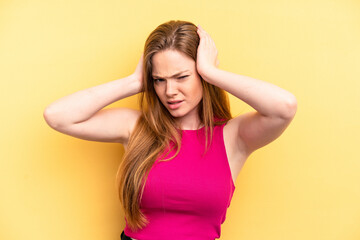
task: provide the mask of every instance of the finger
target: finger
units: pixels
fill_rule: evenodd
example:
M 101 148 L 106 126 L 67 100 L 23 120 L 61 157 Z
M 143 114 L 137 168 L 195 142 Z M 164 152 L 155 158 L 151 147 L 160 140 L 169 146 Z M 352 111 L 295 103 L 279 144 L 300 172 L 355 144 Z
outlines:
M 211 44 L 212 44 L 212 40 L 213 41 L 211 37 L 208 33 L 205 32 L 204 35 L 207 37 L 205 37 L 208 43 Z
M 205 38 L 204 32 L 199 28 L 197 32 L 200 38 Z
M 208 34 L 207 33 L 199 24 L 198 30 L 199 28 L 199 32 L 204 36 Z
M 199 34 L 204 41 L 203 41 L 205 45 L 209 47 L 210 46 L 217 48 L 215 46 L 215 44 L 210 35 L 199 25 L 198 30 Z
M 203 32 L 203 30 L 201 26 L 199 25 L 198 24 L 197 30 L 201 35 Z
M 196 32 L 201 33 L 201 29 L 198 25 L 197 30 L 198 31 Z
M 212 44 L 215 49 L 216 47 L 216 45 L 214 41 L 212 39 Z

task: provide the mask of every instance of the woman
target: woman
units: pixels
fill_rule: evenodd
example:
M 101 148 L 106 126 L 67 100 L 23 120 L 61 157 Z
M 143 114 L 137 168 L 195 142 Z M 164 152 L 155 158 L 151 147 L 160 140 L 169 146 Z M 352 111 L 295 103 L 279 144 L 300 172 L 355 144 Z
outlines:
M 295 97 L 290 93 L 272 84 L 219 69 L 217 57 L 218 53 L 213 40 L 205 30 L 188 21 L 170 21 L 158 26 L 149 36 L 146 41 L 143 54 L 134 73 L 127 77 L 77 92 L 56 101 L 46 108 L 44 116 L 48 124 L 57 131 L 86 140 L 122 143 L 125 148 L 125 153 L 117 174 L 120 201 L 125 213 L 126 226 L 121 235 L 121 239 L 155 240 L 168 239 L 214 239 L 220 237 L 221 225 L 225 220 L 226 211 L 230 204 L 235 187 L 234 183 L 243 165 L 251 153 L 277 139 L 291 122 L 296 112 L 297 104 Z M 257 110 L 231 118 L 226 91 L 245 102 Z M 107 105 L 140 92 L 140 111 L 126 108 L 101 109 Z

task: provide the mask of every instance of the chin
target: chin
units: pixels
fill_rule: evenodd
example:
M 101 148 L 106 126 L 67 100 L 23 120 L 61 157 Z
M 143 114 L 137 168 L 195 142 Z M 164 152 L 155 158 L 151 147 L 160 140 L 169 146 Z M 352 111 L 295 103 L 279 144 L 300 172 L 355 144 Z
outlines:
M 178 118 L 184 116 L 184 114 L 175 112 L 176 113 L 169 111 L 170 113 L 173 117 Z
M 174 117 L 176 118 L 181 117 L 183 117 L 185 115 L 184 112 L 184 111 L 175 110 L 169 109 L 167 109 L 170 114 Z

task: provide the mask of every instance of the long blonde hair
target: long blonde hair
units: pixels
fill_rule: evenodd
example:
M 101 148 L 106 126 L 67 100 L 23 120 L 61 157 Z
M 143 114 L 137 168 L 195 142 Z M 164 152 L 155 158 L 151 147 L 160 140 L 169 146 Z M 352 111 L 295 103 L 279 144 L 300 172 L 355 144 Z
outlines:
M 197 27 L 192 23 L 187 21 L 171 20 L 160 25 L 154 30 L 150 34 L 145 43 L 144 49 L 143 68 L 143 90 L 139 96 L 139 102 L 141 114 L 131 135 L 122 161 L 119 166 L 116 178 L 120 202 L 123 208 L 128 226 L 132 231 L 136 231 L 146 226 L 149 222 L 145 215 L 140 211 L 140 203 L 149 171 L 153 165 L 159 154 L 163 152 L 167 146 L 172 145 L 171 150 L 175 149 L 176 153 L 170 158 L 161 161 L 168 161 L 174 158 L 180 151 L 182 132 L 172 116 L 160 101 L 156 93 L 153 85 L 152 70 L 152 58 L 156 52 L 168 49 L 179 51 L 187 55 L 196 61 L 197 49 L 200 39 L 197 33 Z M 213 129 L 214 125 L 220 125 L 232 118 L 230 112 L 228 99 L 225 91 L 201 79 L 203 90 L 203 97 L 199 104 L 198 112 L 201 124 L 204 125 L 206 144 L 206 152 L 212 140 Z

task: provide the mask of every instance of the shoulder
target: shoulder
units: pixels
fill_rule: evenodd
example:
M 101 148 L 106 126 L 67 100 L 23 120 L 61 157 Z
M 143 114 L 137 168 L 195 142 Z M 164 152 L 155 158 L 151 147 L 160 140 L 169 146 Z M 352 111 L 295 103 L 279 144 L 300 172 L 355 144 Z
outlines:
M 238 136 L 239 124 L 238 119 L 236 118 L 232 118 L 223 125 L 223 131 L 224 141 L 225 143 L 228 147 L 231 152 L 234 152 L 238 155 L 246 156 L 246 146 L 243 140 Z
M 128 109 L 129 123 L 129 135 L 131 135 L 136 125 L 136 124 L 141 116 L 141 111 L 133 109 Z
M 138 121 L 141 116 L 141 111 L 133 109 L 127 108 L 123 108 L 122 111 L 124 111 L 125 115 L 124 127 L 126 127 L 127 131 L 127 134 L 125 139 L 123 143 L 124 147 L 127 148 L 127 145 L 130 138 L 132 134 L 133 133 Z

